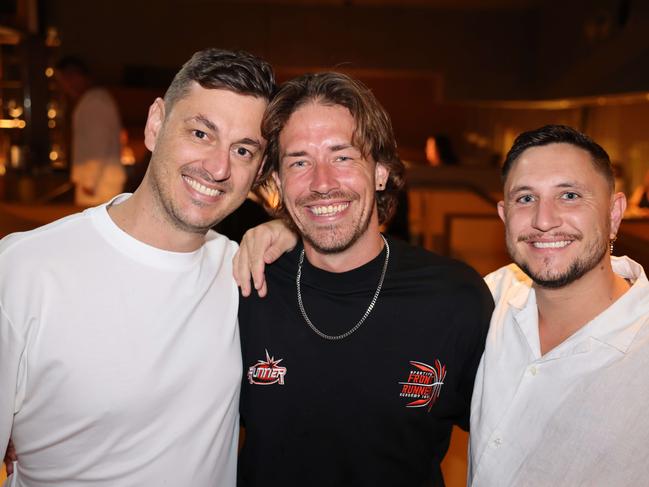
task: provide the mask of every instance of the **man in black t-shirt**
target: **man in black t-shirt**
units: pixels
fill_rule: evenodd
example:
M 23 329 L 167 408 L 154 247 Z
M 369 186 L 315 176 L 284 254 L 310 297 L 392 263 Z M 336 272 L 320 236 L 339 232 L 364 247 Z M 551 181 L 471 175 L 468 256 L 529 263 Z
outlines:
M 399 160 L 389 117 L 366 87 L 340 73 L 305 75 L 283 85 L 265 114 L 261 129 L 269 144 L 263 180 L 275 183 L 281 197 L 279 211 L 301 237 L 301 244 L 266 269 L 267 297 L 251 296 L 241 300 L 239 313 L 244 371 L 240 411 L 247 434 L 238 465 L 240 486 L 443 486 L 440 463 L 447 449 L 453 423 L 467 429 L 472 388 L 493 307 L 492 297 L 480 277 L 466 265 L 383 236 L 378 228 L 392 216 L 403 181 L 403 163 Z

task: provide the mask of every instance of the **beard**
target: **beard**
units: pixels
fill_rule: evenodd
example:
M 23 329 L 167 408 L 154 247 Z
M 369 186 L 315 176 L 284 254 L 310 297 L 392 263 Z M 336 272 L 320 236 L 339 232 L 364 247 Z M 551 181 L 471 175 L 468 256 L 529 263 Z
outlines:
M 549 260 L 544 262 L 546 268 L 540 271 L 533 271 L 530 266 L 517 251 L 516 246 L 508 236 L 507 241 L 508 251 L 512 259 L 532 280 L 537 286 L 548 289 L 558 289 L 567 286 L 582 277 L 597 266 L 605 256 L 608 251 L 608 241 L 603 238 L 603 234 L 599 234 L 588 246 L 580 256 L 575 258 L 565 270 L 561 271 L 554 271 L 548 268 L 551 262 Z M 583 240 L 582 235 L 552 235 L 555 236 L 564 236 L 572 240 L 579 241 Z M 518 242 L 531 240 L 534 236 L 526 236 L 517 238 Z
M 365 232 L 369 225 L 370 219 L 368 218 L 360 222 L 360 225 L 355 226 L 352 233 L 346 235 L 338 230 L 335 226 L 326 227 L 312 232 L 306 232 L 302 233 L 302 238 L 313 247 L 313 249 L 322 254 L 334 254 L 345 251 L 353 245 Z M 314 234 L 317 232 L 322 232 L 326 233 L 326 237 L 321 237 Z
M 322 254 L 334 254 L 345 251 L 353 245 L 368 230 L 372 215 L 374 201 L 369 211 L 363 211 L 359 214 L 349 223 L 341 225 L 330 225 L 316 226 L 307 222 L 300 221 L 295 215 L 290 215 L 291 225 L 313 249 Z M 303 208 L 312 203 L 330 199 L 339 199 L 348 200 L 353 203 L 360 200 L 360 196 L 352 192 L 335 191 L 327 195 L 325 199 L 320 195 L 313 195 L 296 200 L 297 208 Z
M 204 235 L 215 225 L 223 219 L 225 214 L 219 213 L 202 220 L 193 219 L 184 211 L 182 207 L 174 198 L 168 186 L 171 179 L 175 176 L 165 167 L 161 167 L 154 165 L 151 169 L 151 176 L 148 180 L 153 195 L 154 195 L 158 209 L 164 220 L 175 228 L 183 232 Z M 205 171 L 188 169 L 184 172 L 194 177 L 208 179 L 211 177 Z M 193 206 L 200 208 L 208 206 L 201 201 L 192 201 Z M 230 191 L 232 186 L 228 183 L 220 184 L 224 191 Z M 149 164 L 156 164 L 153 160 Z M 245 194 L 241 201 L 242 203 L 245 198 Z

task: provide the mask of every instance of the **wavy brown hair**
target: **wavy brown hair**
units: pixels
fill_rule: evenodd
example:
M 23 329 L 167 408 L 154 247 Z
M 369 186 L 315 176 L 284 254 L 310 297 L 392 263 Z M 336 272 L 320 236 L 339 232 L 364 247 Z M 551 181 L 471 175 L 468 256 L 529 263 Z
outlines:
M 383 191 L 376 191 L 379 223 L 388 223 L 396 210 L 398 194 L 404 184 L 404 165 L 397 153 L 397 146 L 389 116 L 370 90 L 360 82 L 351 78 L 344 74 L 335 72 L 325 72 L 300 76 L 283 84 L 269 105 L 262 121 L 262 135 L 267 141 L 266 159 L 260 179 L 261 184 L 273 188 L 274 182 L 271 176 L 273 172 L 279 172 L 280 164 L 279 136 L 291 115 L 309 101 L 331 106 L 343 106 L 349 110 L 356 124 L 351 143 L 361 151 L 364 158 L 383 164 L 389 171 L 387 183 Z M 286 217 L 286 210 L 281 200 L 274 212 L 278 215 Z

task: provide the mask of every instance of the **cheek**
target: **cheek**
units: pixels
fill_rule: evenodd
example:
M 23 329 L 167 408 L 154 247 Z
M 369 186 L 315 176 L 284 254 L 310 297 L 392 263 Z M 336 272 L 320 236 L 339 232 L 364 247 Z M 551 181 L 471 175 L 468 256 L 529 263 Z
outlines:
M 518 209 L 516 210 L 507 212 L 506 216 L 506 220 L 505 227 L 508 234 L 512 235 L 516 235 L 520 233 L 531 226 L 531 213 L 528 211 Z
M 248 163 L 244 164 L 238 165 L 232 168 L 233 180 L 237 182 L 235 183 L 250 187 L 254 181 L 257 175 L 258 171 L 258 164 L 252 163 Z
M 299 173 L 285 174 L 280 178 L 281 186 L 281 193 L 286 196 L 294 195 L 295 196 L 308 191 L 309 190 L 310 180 L 309 173 L 306 171 Z

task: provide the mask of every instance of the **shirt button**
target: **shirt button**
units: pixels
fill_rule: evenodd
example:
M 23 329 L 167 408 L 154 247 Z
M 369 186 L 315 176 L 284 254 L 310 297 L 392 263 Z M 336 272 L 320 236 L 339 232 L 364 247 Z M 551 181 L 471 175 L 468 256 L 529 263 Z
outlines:
M 496 447 L 498 447 L 502 445 L 502 439 L 499 437 L 498 437 L 493 440 L 493 445 Z
M 536 376 L 537 374 L 537 370 L 536 366 L 531 366 L 529 370 L 531 374 L 531 375 Z

